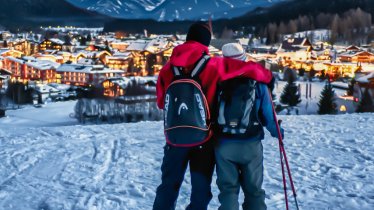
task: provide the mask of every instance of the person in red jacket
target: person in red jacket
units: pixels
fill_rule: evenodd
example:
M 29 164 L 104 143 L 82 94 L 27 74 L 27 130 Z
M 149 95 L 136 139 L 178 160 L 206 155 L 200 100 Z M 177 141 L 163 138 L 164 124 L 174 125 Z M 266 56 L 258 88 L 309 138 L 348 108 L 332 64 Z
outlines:
M 211 188 L 211 182 L 215 164 L 214 145 L 214 134 L 211 139 L 202 145 L 193 147 L 177 147 L 167 144 L 164 146 L 164 156 L 161 168 L 162 174 L 161 183 L 157 189 L 156 196 L 153 206 L 153 210 L 171 210 L 175 209 L 178 196 L 181 185 L 184 179 L 184 175 L 188 165 L 190 169 L 192 190 L 191 193 L 190 203 L 186 209 L 189 210 L 206 210 L 212 197 Z M 211 31 L 209 25 L 203 22 L 195 22 L 189 29 L 185 43 L 178 46 L 174 49 L 169 62 L 164 66 L 160 72 L 157 83 L 157 104 L 160 109 L 164 109 L 164 103 L 166 91 L 168 87 L 173 81 L 174 77 L 172 70 L 172 66 L 182 67 L 185 73 L 190 73 L 203 54 L 209 55 L 208 47 L 211 39 Z M 206 97 L 212 117 L 211 119 L 216 119 L 217 113 L 216 107 L 217 99 L 217 85 L 221 80 L 225 80 L 236 77 L 243 77 L 250 78 L 265 83 L 269 83 L 272 78 L 272 73 L 259 64 L 252 62 L 246 62 L 228 58 L 212 57 L 208 62 L 199 77 L 203 92 Z

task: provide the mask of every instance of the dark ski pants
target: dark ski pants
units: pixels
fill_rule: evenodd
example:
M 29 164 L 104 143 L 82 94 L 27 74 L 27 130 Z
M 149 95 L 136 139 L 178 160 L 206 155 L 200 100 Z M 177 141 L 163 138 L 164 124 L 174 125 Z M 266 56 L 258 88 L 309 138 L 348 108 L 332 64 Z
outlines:
M 174 210 L 175 208 L 180 188 L 183 181 L 185 172 L 189 163 L 190 169 L 192 190 L 190 199 L 190 203 L 186 209 L 189 210 L 206 210 L 211 199 L 212 199 L 211 186 L 212 176 L 214 171 L 215 161 L 213 139 L 201 146 L 193 147 L 189 148 L 175 147 L 168 145 L 164 146 L 164 156 L 161 168 L 162 174 L 162 184 L 157 188 L 155 202 L 154 200 L 153 210 Z
M 263 148 L 260 140 L 255 141 L 226 141 L 221 143 L 217 146 L 215 151 L 217 164 L 217 184 L 220 190 L 220 193 L 218 197 L 221 205 L 218 210 L 238 210 L 239 206 L 238 197 L 240 188 L 241 186 L 245 197 L 242 206 L 244 210 L 264 210 L 267 208 L 265 204 L 265 192 L 262 188 L 263 176 Z

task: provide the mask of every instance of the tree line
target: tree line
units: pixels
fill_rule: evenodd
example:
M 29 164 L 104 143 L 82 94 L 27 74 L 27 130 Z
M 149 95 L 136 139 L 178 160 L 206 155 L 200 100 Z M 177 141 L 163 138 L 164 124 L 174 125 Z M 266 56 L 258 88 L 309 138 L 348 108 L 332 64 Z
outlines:
M 290 20 L 287 22 L 281 21 L 280 23 L 272 22 L 268 24 L 260 31 L 259 35 L 267 38 L 268 44 L 276 43 L 283 40 L 283 36 L 286 34 L 293 34 L 297 32 L 319 29 L 328 29 L 332 31 L 328 35 L 327 40 L 323 41 L 329 41 L 333 44 L 339 41 L 346 41 L 350 43 L 363 44 L 369 43 L 374 40 L 374 30 L 371 28 L 372 24 L 372 16 L 370 13 L 366 12 L 359 8 L 355 9 L 352 9 L 342 14 L 325 13 L 321 13 L 314 17 L 302 15 L 295 19 Z M 314 39 L 316 35 L 312 30 L 304 35 L 310 39 Z

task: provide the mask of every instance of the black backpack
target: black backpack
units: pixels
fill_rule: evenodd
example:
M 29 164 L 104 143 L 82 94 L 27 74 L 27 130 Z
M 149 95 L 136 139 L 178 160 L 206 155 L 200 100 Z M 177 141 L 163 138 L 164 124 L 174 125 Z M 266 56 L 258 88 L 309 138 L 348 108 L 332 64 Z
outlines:
M 261 130 L 262 126 L 257 116 L 255 104 L 256 98 L 256 81 L 250 79 L 244 78 L 238 78 L 225 81 L 221 84 L 219 96 L 219 107 L 218 121 L 219 129 L 221 136 L 231 137 L 236 138 L 245 138 L 252 137 L 258 135 Z
M 183 69 L 179 67 L 172 67 L 174 76 L 174 80 L 167 88 L 165 97 L 164 116 L 164 130 L 166 138 L 168 144 L 181 147 L 188 147 L 197 146 L 209 140 L 211 136 L 210 121 L 210 114 L 208 102 L 202 90 L 199 80 L 199 75 L 205 67 L 210 58 L 208 55 L 203 55 L 196 64 L 190 75 L 183 74 Z

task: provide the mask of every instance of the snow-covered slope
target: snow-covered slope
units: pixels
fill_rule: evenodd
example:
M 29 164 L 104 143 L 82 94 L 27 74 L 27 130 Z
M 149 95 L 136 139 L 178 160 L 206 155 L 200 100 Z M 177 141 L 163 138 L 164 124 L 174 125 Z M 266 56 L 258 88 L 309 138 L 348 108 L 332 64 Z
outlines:
M 176 0 L 66 0 L 79 7 L 86 8 L 93 11 L 97 11 L 106 15 L 120 18 L 133 19 L 141 19 L 152 18 L 158 20 L 172 20 L 176 19 L 180 20 L 187 19 L 193 19 L 203 17 L 207 18 L 212 14 L 214 18 L 239 16 L 260 6 L 268 6 L 283 0 L 186 0 L 182 1 Z
M 155 190 L 160 181 L 160 167 L 162 159 L 164 140 L 161 122 L 145 122 L 129 124 L 51 127 L 18 127 L 11 121 L 0 121 L 0 209 L 52 209 L 138 210 L 151 209 L 155 194 Z M 321 116 L 281 116 L 285 130 L 285 142 L 298 194 L 300 209 L 354 209 L 367 210 L 374 208 L 374 188 L 373 184 L 374 170 L 374 146 L 373 142 L 374 114 L 353 114 L 351 115 Z M 267 193 L 266 200 L 269 210 L 284 209 L 283 193 L 277 141 L 267 135 L 264 141 L 265 167 L 264 187 Z M 190 188 L 189 174 L 187 174 L 178 199 L 177 210 L 183 210 L 188 203 Z M 218 189 L 213 182 L 214 197 L 209 207 L 210 210 L 217 209 L 218 205 L 217 197 Z

